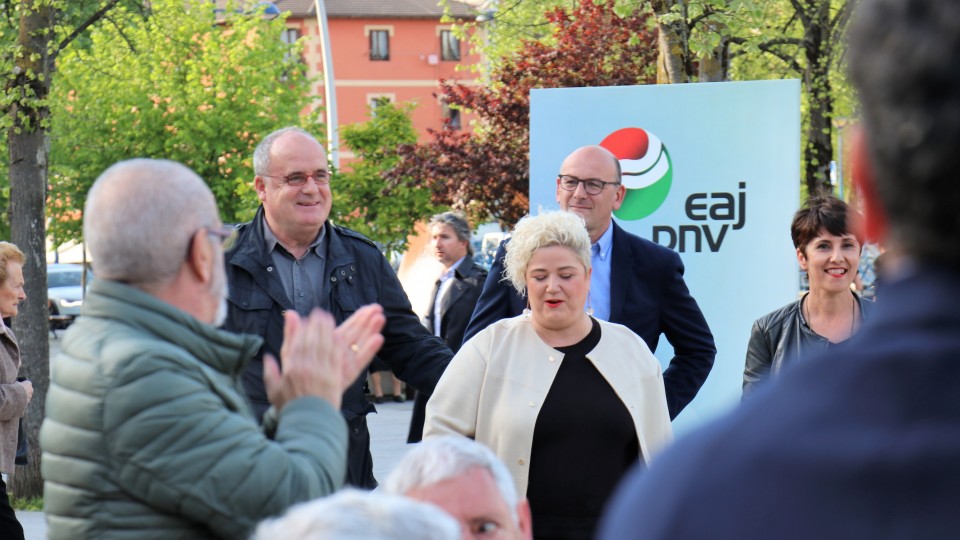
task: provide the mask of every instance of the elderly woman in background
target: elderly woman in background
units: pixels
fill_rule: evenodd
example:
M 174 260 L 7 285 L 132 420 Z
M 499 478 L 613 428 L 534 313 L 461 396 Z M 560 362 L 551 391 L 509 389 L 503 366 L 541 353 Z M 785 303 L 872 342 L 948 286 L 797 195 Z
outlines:
M 831 197 L 813 197 L 795 214 L 791 227 L 791 234 L 800 266 L 808 275 L 809 291 L 799 299 L 760 318 L 753 325 L 747 351 L 743 380 L 743 392 L 744 398 L 759 383 L 771 375 L 775 375 L 795 358 L 846 340 L 857 330 L 872 309 L 872 302 L 862 299 L 851 288 L 858 271 L 862 242 L 849 225 L 851 219 L 861 219 L 860 215 L 851 209 L 841 200 Z
M 18 420 L 24 413 L 33 393 L 32 384 L 28 381 L 17 381 L 18 371 L 21 365 L 19 349 L 14 335 L 8 326 L 0 319 L 0 340 L 2 344 L 0 351 L 0 472 L 8 476 L 13 474 L 18 440 Z M 25 299 L 23 272 L 24 255 L 16 246 L 8 242 L 0 241 L 0 315 L 5 320 L 17 314 L 19 303 Z M 7 540 L 23 540 L 24 532 L 14 513 L 7 494 L 4 480 L 0 476 L 0 538 Z
M 590 284 L 591 262 L 590 241 L 581 217 L 569 212 L 554 212 L 522 219 L 514 229 L 505 260 L 505 274 L 514 287 L 528 297 L 529 309 L 522 315 L 497 322 L 469 340 L 449 364 L 427 406 L 425 438 L 439 434 L 458 433 L 488 445 L 508 466 L 521 496 L 529 498 L 535 538 L 591 539 L 603 506 L 620 478 L 639 458 L 648 461 L 672 436 L 660 366 L 642 339 L 623 326 L 594 319 L 584 310 Z

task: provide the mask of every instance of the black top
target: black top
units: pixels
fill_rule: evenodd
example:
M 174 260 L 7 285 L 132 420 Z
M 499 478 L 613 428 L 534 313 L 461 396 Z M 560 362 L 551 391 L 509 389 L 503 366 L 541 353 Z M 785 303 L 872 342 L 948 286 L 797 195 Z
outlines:
M 586 356 L 600 341 L 601 327 L 594 318 L 589 334 L 577 344 L 556 349 L 564 354 L 561 365 L 539 413 L 533 434 L 528 491 L 535 539 L 591 539 L 605 503 L 624 474 L 640 457 L 639 444 L 632 417 L 612 388 Z

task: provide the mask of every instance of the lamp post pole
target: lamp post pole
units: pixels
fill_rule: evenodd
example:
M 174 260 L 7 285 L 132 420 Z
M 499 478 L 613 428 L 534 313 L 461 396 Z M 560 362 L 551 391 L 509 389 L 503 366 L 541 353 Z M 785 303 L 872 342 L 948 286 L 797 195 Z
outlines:
M 327 17 L 324 0 L 315 0 L 320 37 L 321 50 L 323 67 L 324 103 L 326 119 L 327 150 L 333 167 L 339 168 L 338 132 L 336 94 L 334 79 L 333 63 L 330 44 L 330 39 L 327 21 Z

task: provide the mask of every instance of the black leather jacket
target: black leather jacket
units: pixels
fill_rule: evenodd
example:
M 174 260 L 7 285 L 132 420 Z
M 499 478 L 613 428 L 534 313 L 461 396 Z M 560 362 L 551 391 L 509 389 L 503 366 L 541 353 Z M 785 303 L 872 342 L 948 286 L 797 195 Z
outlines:
M 326 222 L 327 254 L 324 305 L 319 306 L 331 312 L 338 325 L 363 305 L 377 303 L 382 306 L 387 320 L 383 330 L 385 341 L 378 355 L 398 377 L 419 390 L 431 393 L 453 354 L 442 341 L 425 329 L 416 315 L 395 273 L 373 242 L 357 232 Z M 264 338 L 263 346 L 247 367 L 243 377 L 244 387 L 258 420 L 270 406 L 262 379 L 262 356 L 266 351 L 278 359 L 283 337 L 283 312 L 294 307 L 287 295 L 280 280 L 273 272 L 273 264 L 262 234 L 263 208 L 251 222 L 239 226 L 237 246 L 225 255 L 225 267 L 229 282 L 228 313 L 224 328 L 231 331 L 258 335 Z M 344 392 L 341 409 L 350 426 L 350 440 L 348 482 L 361 487 L 375 487 L 369 450 L 369 436 L 364 416 L 376 408 L 365 399 L 364 387 L 366 372 Z
M 806 295 L 801 299 L 776 310 L 756 320 L 753 325 L 747 351 L 743 379 L 743 394 L 744 398 L 759 383 L 772 375 L 776 375 L 783 367 L 785 363 L 789 363 L 802 354 L 808 354 L 812 351 L 825 349 L 830 343 L 827 339 L 814 332 L 808 325 L 803 316 L 801 307 Z M 873 302 L 854 294 L 854 298 L 858 302 L 861 321 L 870 317 L 874 307 Z

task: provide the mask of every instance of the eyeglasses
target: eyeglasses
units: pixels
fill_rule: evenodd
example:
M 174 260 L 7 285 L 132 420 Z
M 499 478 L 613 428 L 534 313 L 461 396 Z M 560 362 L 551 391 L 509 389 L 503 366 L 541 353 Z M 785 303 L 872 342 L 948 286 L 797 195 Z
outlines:
M 296 172 L 283 176 L 278 176 L 263 174 L 259 176 L 278 179 L 284 184 L 294 187 L 301 187 L 307 184 L 308 179 L 312 178 L 316 184 L 321 186 L 329 184 L 330 180 L 329 172 L 325 170 L 317 170 L 312 173 Z
M 224 251 L 228 251 L 235 245 L 238 234 L 237 228 L 231 226 L 223 225 L 218 227 L 210 226 L 204 227 L 208 235 L 216 238 L 219 240 Z
M 575 191 L 580 183 L 582 183 L 587 194 L 594 195 L 600 194 L 607 185 L 620 185 L 620 182 L 608 182 L 593 178 L 583 179 L 570 175 L 558 175 L 559 184 L 564 190 L 571 191 Z

